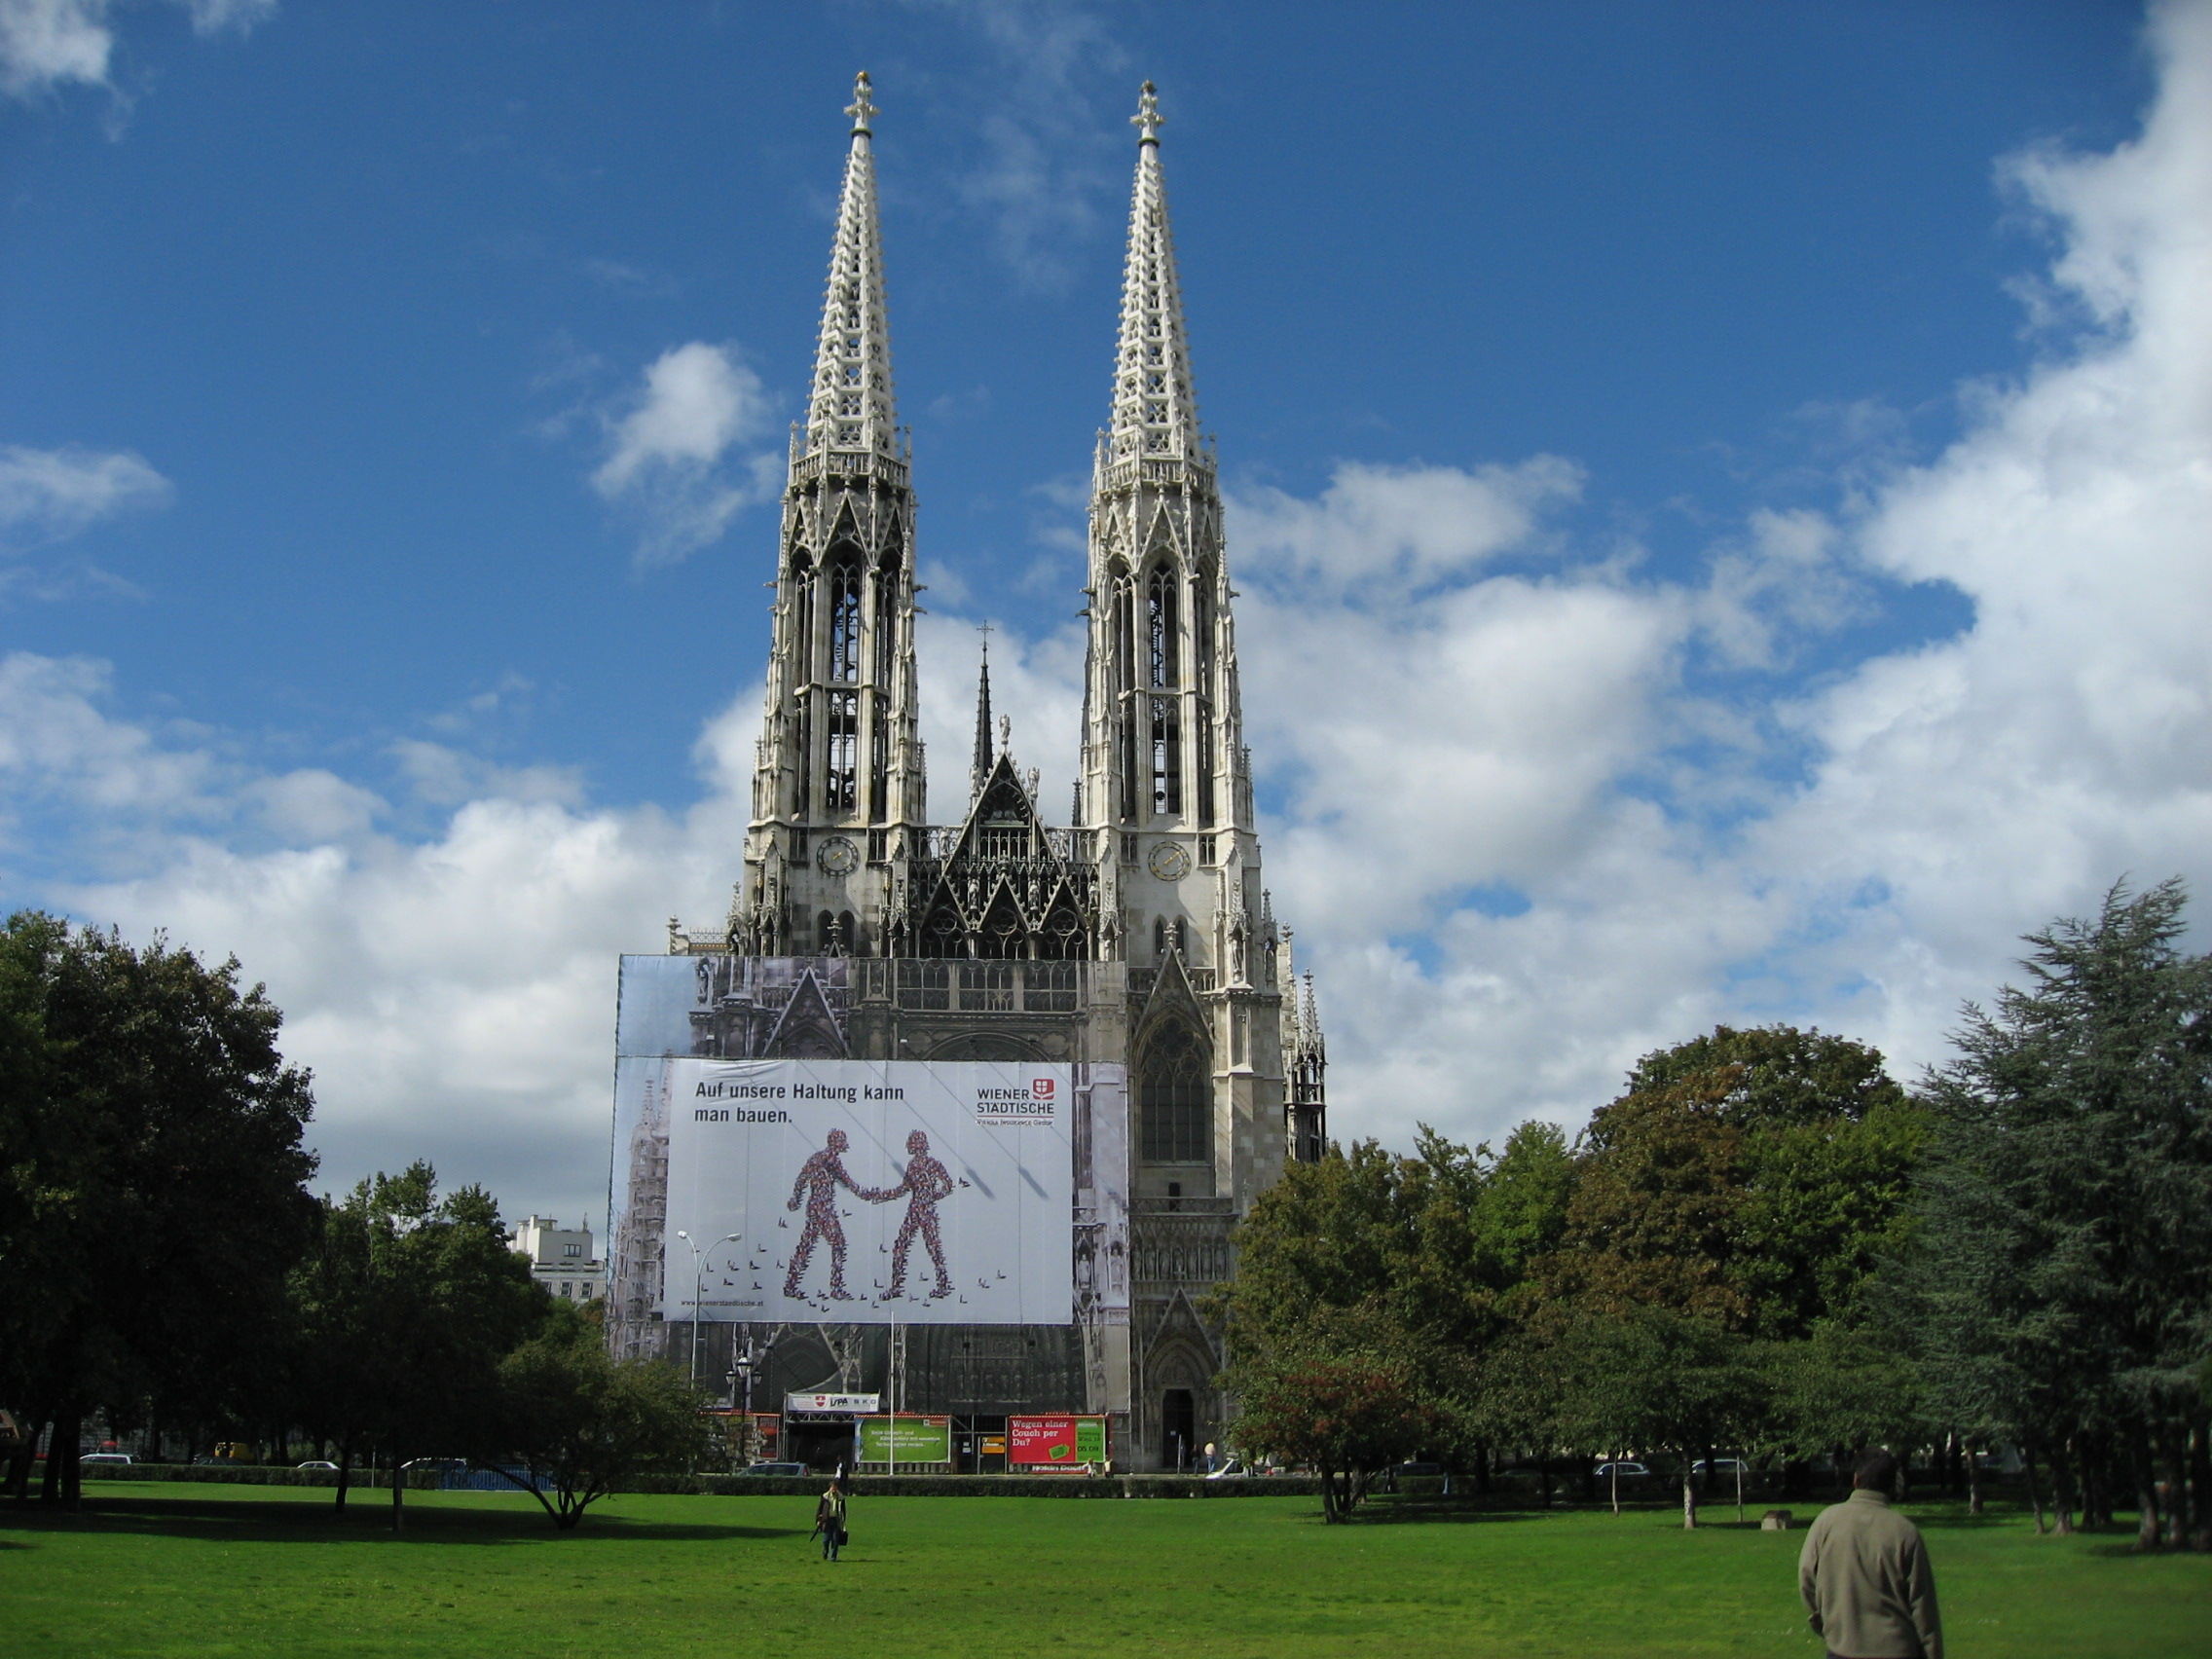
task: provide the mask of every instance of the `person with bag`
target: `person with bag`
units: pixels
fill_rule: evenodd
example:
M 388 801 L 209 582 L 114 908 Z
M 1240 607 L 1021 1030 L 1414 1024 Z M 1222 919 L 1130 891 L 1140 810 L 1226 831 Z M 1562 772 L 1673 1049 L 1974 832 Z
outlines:
M 824 1560 L 834 1562 L 847 1536 L 845 1524 L 847 1497 L 844 1469 L 841 1465 L 818 1503 L 815 1530 L 822 1538 Z

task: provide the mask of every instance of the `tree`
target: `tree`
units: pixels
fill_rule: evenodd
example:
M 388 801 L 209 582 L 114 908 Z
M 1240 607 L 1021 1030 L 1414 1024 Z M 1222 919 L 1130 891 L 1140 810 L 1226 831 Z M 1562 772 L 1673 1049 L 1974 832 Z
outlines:
M 1709 1035 L 1646 1055 L 1629 1076 L 1627 1093 L 1596 1114 L 1584 1138 L 1563 1246 L 1546 1268 L 1555 1294 L 1591 1296 L 1615 1311 L 1634 1305 L 1665 1306 L 1719 1320 L 1730 1329 L 1775 1338 L 1804 1338 L 1820 1320 L 1845 1313 L 1880 1258 L 1903 1237 L 1912 1170 L 1927 1133 L 1924 1113 L 1884 1071 L 1878 1051 L 1843 1038 L 1783 1026 L 1739 1030 L 1721 1026 Z
M 1227 1325 L 1232 1354 L 1306 1339 L 1314 1319 L 1358 1313 L 1398 1333 L 1401 1359 L 1415 1367 L 1426 1398 L 1453 1402 L 1452 1422 L 1469 1422 L 1477 1357 L 1522 1318 L 1531 1266 L 1558 1241 L 1573 1168 L 1561 1131 L 1546 1124 L 1525 1124 L 1515 1130 L 1500 1158 L 1484 1145 L 1469 1150 L 1420 1126 L 1414 1158 L 1391 1155 L 1373 1141 L 1331 1149 L 1318 1163 L 1295 1164 L 1257 1201 L 1237 1231 L 1238 1277 L 1217 1289 L 1207 1309 Z
M 1896 1277 L 1900 1307 L 1930 1311 L 1928 1349 L 1937 1375 L 1960 1360 L 1965 1384 L 1939 1383 L 1949 1402 L 2006 1423 L 2031 1447 L 2047 1447 L 2058 1476 L 2061 1527 L 2073 1510 L 2072 1477 L 2137 1487 L 2141 1545 L 2184 1541 L 2181 1505 L 2160 1506 L 2159 1484 L 2179 1495 L 2191 1481 L 2187 1443 L 2212 1429 L 2195 1381 L 2212 1342 L 2212 959 L 2180 951 L 2186 890 L 2171 879 L 2136 897 L 2117 883 L 2094 919 L 2062 919 L 2028 937 L 2030 985 L 2002 989 L 1994 1014 L 1970 1006 L 1954 1042 L 1959 1057 L 1931 1075 L 1925 1091 L 1938 1130 L 1919 1194 L 1921 1246 Z M 2102 1511 L 2083 1487 L 2084 1514 Z
M 478 1460 L 531 1491 L 561 1531 L 577 1528 L 588 1505 L 613 1491 L 617 1482 L 653 1463 L 681 1464 L 709 1451 L 714 1435 L 702 1414 L 705 1398 L 675 1370 L 648 1360 L 615 1360 L 608 1355 L 598 1304 L 585 1313 L 559 1304 L 545 1329 L 508 1354 L 499 1366 L 498 1414 L 479 1435 Z M 524 1471 L 520 1480 L 510 1471 L 510 1459 Z
M 256 1397 L 261 1386 L 257 1359 L 280 1339 L 285 1272 L 311 1237 L 314 1204 L 303 1187 L 315 1162 L 300 1142 L 313 1108 L 309 1074 L 284 1063 L 276 1044 L 282 1017 L 259 985 L 241 992 L 235 959 L 215 968 L 159 939 L 143 950 L 38 913 L 20 913 L 0 932 L 0 1043 L 8 1047 L 8 1079 L 0 1093 L 0 1258 L 9 1263 L 10 1294 L 0 1305 L 0 1386 L 52 1427 L 44 1492 L 48 1502 L 74 1505 L 79 1424 L 95 1407 L 132 1416 L 142 1406 L 205 1419 Z
M 403 1482 L 398 1473 L 413 1456 L 455 1456 L 498 1417 L 501 1361 L 542 1327 L 552 1300 L 532 1278 L 528 1263 L 509 1247 L 495 1199 L 473 1185 L 439 1198 L 435 1170 L 420 1161 L 396 1176 L 378 1173 L 325 1212 L 317 1251 L 292 1282 L 302 1335 L 301 1408 L 339 1437 L 345 1462 L 337 1501 L 343 1509 L 351 1455 L 365 1439 L 383 1446 L 392 1468 L 391 1526 L 404 1527 Z
M 1450 1433 L 1448 1410 L 1423 1387 L 1405 1333 L 1373 1313 L 1322 1316 L 1231 1368 L 1223 1380 L 1241 1399 L 1235 1443 L 1250 1456 L 1273 1456 L 1314 1467 L 1320 1475 L 1325 1522 L 1343 1523 L 1364 1497 L 1375 1472 L 1410 1457 Z

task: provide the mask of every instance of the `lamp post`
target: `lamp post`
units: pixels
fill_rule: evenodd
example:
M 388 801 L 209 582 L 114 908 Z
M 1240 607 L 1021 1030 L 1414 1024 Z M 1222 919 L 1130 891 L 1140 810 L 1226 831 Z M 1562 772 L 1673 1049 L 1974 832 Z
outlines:
M 690 1310 L 691 1320 L 690 1381 L 695 1387 L 697 1382 L 700 1308 L 703 1297 L 703 1279 L 706 1263 L 713 1249 L 723 1243 L 739 1240 L 743 1235 L 739 1233 L 724 1235 L 707 1246 L 704 1252 L 689 1237 L 687 1231 L 678 1230 L 674 1235 L 684 1241 L 694 1256 L 695 1277 L 694 1296 Z

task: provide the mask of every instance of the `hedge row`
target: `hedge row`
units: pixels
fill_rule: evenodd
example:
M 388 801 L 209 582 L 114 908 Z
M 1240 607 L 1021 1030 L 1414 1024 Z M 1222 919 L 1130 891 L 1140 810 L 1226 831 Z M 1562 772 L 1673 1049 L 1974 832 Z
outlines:
M 1318 1482 L 1311 1477 L 1284 1476 L 1213 1480 L 1168 1475 L 1085 1477 L 1077 1475 L 862 1475 L 849 1478 L 855 1495 L 1149 1498 L 1318 1495 Z M 87 1466 L 87 1480 L 162 1481 L 332 1489 L 338 1484 L 336 1471 L 251 1465 L 171 1465 L 138 1463 Z M 785 1477 L 674 1473 L 639 1476 L 618 1486 L 623 1493 L 816 1497 L 826 1485 L 826 1476 Z M 358 1488 L 388 1487 L 388 1472 L 363 1469 L 353 1471 L 350 1484 Z M 433 1471 L 415 1471 L 408 1474 L 408 1490 L 438 1490 L 440 1477 Z
M 1281 1476 L 1213 1480 L 1188 1476 L 1151 1475 L 1086 1477 L 1078 1475 L 860 1475 L 849 1478 L 856 1496 L 1002 1496 L 1093 1498 L 1153 1498 L 1318 1495 L 1318 1481 L 1311 1477 Z M 815 1496 L 825 1488 L 826 1477 L 761 1477 L 713 1474 L 683 1475 L 644 1475 L 624 1484 L 620 1490 L 643 1493 Z
M 338 1471 L 295 1468 L 286 1466 L 240 1464 L 170 1465 L 137 1461 L 130 1464 L 89 1464 L 81 1466 L 84 1480 L 151 1481 L 335 1489 L 338 1483 Z M 355 1488 L 389 1488 L 389 1471 L 358 1468 L 351 1472 L 349 1485 Z M 435 1470 L 408 1471 L 407 1490 L 437 1491 L 441 1479 Z

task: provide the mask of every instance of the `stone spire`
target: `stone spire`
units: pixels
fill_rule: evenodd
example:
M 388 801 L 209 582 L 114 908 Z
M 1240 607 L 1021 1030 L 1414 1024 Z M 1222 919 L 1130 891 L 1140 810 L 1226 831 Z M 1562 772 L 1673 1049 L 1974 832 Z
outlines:
M 813 388 L 804 428 L 794 427 L 782 516 L 762 735 L 758 745 L 743 898 L 732 929 L 744 948 L 761 954 L 895 953 L 899 919 L 890 889 L 890 855 L 926 825 L 926 766 L 919 727 L 915 653 L 914 504 L 906 447 L 895 424 L 884 277 L 870 145 L 873 108 L 867 75 L 858 77 Z
M 1160 157 L 1159 129 L 1163 123 L 1152 82 L 1144 83 L 1138 114 L 1131 118 L 1140 134 L 1127 246 L 1109 451 L 1115 461 L 1140 458 L 1173 458 L 1211 462 L 1202 452 L 1174 250 Z
M 869 76 L 864 70 L 856 78 L 854 102 L 844 110 L 853 121 L 828 284 L 813 385 L 800 453 L 811 456 L 830 450 L 863 450 L 889 457 L 902 453 L 896 419 L 884 276 L 871 149 L 871 122 L 877 111 L 871 100 Z
M 991 707 L 986 636 L 984 642 L 979 672 L 975 734 L 971 777 L 971 801 L 978 797 L 989 777 L 994 757 L 991 736 Z
M 1100 434 L 1094 463 L 1090 517 L 1082 825 L 1192 835 L 1182 855 L 1161 855 L 1162 867 L 1227 866 L 1222 830 L 1238 834 L 1239 865 L 1248 876 L 1257 870 L 1256 824 L 1241 728 L 1234 632 L 1214 455 L 1198 431 L 1184 315 L 1160 158 L 1161 115 L 1153 86 L 1146 82 L 1134 123 L 1139 130 L 1111 423 Z M 1235 905 L 1247 913 L 1259 903 L 1256 884 Z

